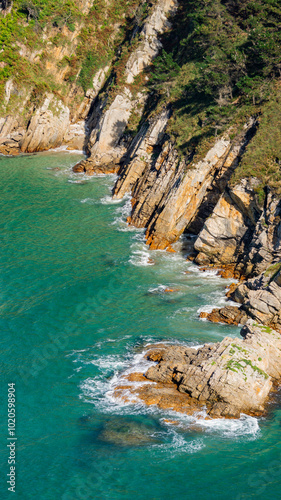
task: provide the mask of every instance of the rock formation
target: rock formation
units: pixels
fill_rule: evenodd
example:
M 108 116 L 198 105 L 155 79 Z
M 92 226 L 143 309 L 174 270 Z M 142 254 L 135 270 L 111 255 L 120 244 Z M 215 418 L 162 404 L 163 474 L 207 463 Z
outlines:
M 105 1 L 102 7 L 103 25 L 92 0 L 78 0 L 79 13 L 73 8 L 67 18 L 59 20 L 51 15 L 38 29 L 38 47 L 32 48 L 30 43 L 7 37 L 7 62 L 1 49 L 0 70 L 3 74 L 0 126 L 0 154 L 10 155 L 43 151 L 63 145 L 70 149 L 84 150 L 88 157 L 73 168 L 76 173 L 119 173 L 112 196 L 120 200 L 126 193 L 131 195 L 131 212 L 127 223 L 145 230 L 146 240 L 151 249 L 173 250 L 172 245 L 183 235 L 189 235 L 193 241 L 190 258 L 198 265 L 221 269 L 221 275 L 240 279 L 229 291 L 228 297 L 237 302 L 238 307 L 231 305 L 200 315 L 210 321 L 245 325 L 246 338 L 232 346 L 230 339 L 197 351 L 184 349 L 164 349 L 160 363 L 147 373 L 147 377 L 161 385 L 142 388 L 142 397 L 165 407 L 176 397 L 178 406 L 186 411 L 207 404 L 210 414 L 237 415 L 240 411 L 259 412 L 278 374 L 279 332 L 281 328 L 281 200 L 275 193 L 274 179 L 278 177 L 280 169 L 280 127 L 271 128 L 270 150 L 266 163 L 254 177 L 248 166 L 233 180 L 264 123 L 269 128 L 270 116 L 275 124 L 280 98 L 280 69 L 274 64 L 264 77 L 251 75 L 251 83 L 241 90 L 239 86 L 245 77 L 246 63 L 227 67 L 229 84 L 218 88 L 209 81 L 203 100 L 201 81 L 197 80 L 193 57 L 186 62 L 174 56 L 189 39 L 199 36 L 201 47 L 210 45 L 190 28 L 203 13 L 190 11 L 186 3 L 179 0 L 157 0 L 132 4 L 125 13 L 120 5 L 117 15 L 112 0 Z M 242 27 L 241 19 L 222 1 L 220 16 L 233 16 L 219 23 L 228 30 L 234 21 L 250 44 L 255 37 L 250 26 Z M 182 138 L 186 141 L 185 148 L 177 139 L 179 128 L 173 133 L 173 121 L 179 119 L 180 113 L 177 108 L 181 99 L 191 111 L 182 114 L 191 122 Z M 0 15 L 9 17 L 18 6 L 5 0 L 0 3 Z M 154 83 L 152 66 L 157 69 L 155 59 L 160 53 L 161 89 Z M 13 74 L 9 72 L 11 51 L 16 51 L 21 64 Z M 176 74 L 180 75 L 177 85 L 183 86 L 179 99 L 169 92 Z M 265 105 L 267 99 L 265 90 L 273 79 L 276 70 L 273 102 Z M 39 20 L 37 10 L 29 25 L 31 15 L 27 8 L 26 35 Z M 215 36 L 208 16 L 202 22 L 208 36 Z M 165 51 L 165 37 L 172 46 L 174 36 L 177 42 L 168 55 Z M 106 52 L 101 57 L 93 47 L 93 39 Z M 215 59 L 202 49 L 204 63 Z M 275 331 L 257 329 L 248 319 Z M 267 354 L 265 360 L 257 345 L 257 337 Z M 23 72 L 25 84 L 19 81 L 18 69 Z M 213 63 L 208 62 L 209 76 L 213 74 Z M 256 95 L 254 86 L 265 80 Z M 253 105 L 249 114 L 249 91 Z M 254 67 L 249 53 L 248 67 Z M 46 81 L 40 79 L 40 67 Z M 245 354 L 241 365 L 240 352 Z M 15 15 L 15 30 L 19 21 Z M 236 109 L 236 121 L 231 118 Z M 190 95 L 196 102 L 190 104 Z M 240 52 L 243 62 L 246 55 Z M 266 142 L 261 133 L 262 145 Z M 241 396 L 241 406 L 236 398 Z M 109 28 L 111 16 L 114 21 Z M 218 125 L 216 112 L 220 117 Z M 175 383 L 178 389 L 175 397 Z
M 281 326 L 280 312 L 281 306 L 281 288 L 280 269 L 281 265 L 280 214 L 280 200 L 271 193 L 267 191 L 263 209 L 259 210 L 255 198 L 255 192 L 254 189 L 247 201 L 247 206 L 244 204 L 237 208 L 237 201 L 231 203 L 240 214 L 244 213 L 244 222 L 239 225 L 240 234 L 237 238 L 236 224 L 231 218 L 231 230 L 227 215 L 230 209 L 229 203 L 227 209 L 222 210 L 223 204 L 220 200 L 211 217 L 206 222 L 194 245 L 195 250 L 200 251 L 195 260 L 199 263 L 214 263 L 219 266 L 223 263 L 232 265 L 232 272 L 236 272 L 248 279 L 241 281 L 228 296 L 242 306 L 238 309 L 229 306 L 219 309 L 215 309 L 210 313 L 201 313 L 201 317 L 205 317 L 211 321 L 238 324 L 244 324 L 247 318 L 253 318 L 258 322 L 280 330 Z M 217 233 L 215 244 L 211 228 L 217 229 L 216 221 L 218 217 L 222 227 Z M 223 258 L 226 254 L 225 248 L 229 248 L 228 258 Z M 252 221 L 249 217 L 252 212 Z M 256 217 L 256 224 L 253 223 Z
M 148 369 L 144 376 L 146 380 L 155 382 L 161 386 L 147 384 L 139 388 L 128 385 L 121 385 L 114 391 L 117 397 L 128 397 L 128 391 L 148 404 L 157 404 L 164 409 L 172 409 L 186 413 L 192 413 L 206 406 L 207 412 L 212 417 L 239 417 L 241 413 L 259 415 L 263 412 L 271 390 L 274 384 L 280 382 L 281 372 L 281 337 L 280 333 L 249 320 L 241 331 L 242 339 L 234 339 L 226 337 L 223 341 L 213 344 L 207 344 L 197 349 L 180 346 L 167 346 L 163 345 L 152 347 L 147 355 L 148 359 L 157 363 Z M 180 394 L 186 395 L 186 399 L 182 400 Z
M 177 240 L 183 232 L 202 225 L 203 211 L 209 213 L 223 191 L 256 125 L 254 120 L 247 124 L 240 135 L 231 141 L 227 135 L 217 140 L 201 161 L 194 163 L 191 158 L 180 160 L 176 151 L 171 142 L 164 134 L 169 116 L 169 110 L 165 109 L 160 115 L 153 119 L 147 130 L 141 129 L 128 151 L 124 165 L 119 171 L 120 175 L 113 192 L 114 197 L 119 198 L 127 192 L 132 192 L 132 215 L 130 221 L 134 226 L 146 228 L 147 241 L 152 249 L 163 249 L 168 247 Z
M 161 33 L 171 26 L 167 16 L 175 11 L 177 4 L 177 0 L 159 0 L 153 8 L 151 14 L 147 19 L 140 34 L 140 41 L 135 49 L 129 57 L 125 66 L 124 74 L 125 84 L 120 92 L 116 96 L 110 105 L 106 106 L 106 98 L 102 107 L 105 107 L 91 132 L 89 139 L 90 151 L 90 157 L 74 168 L 76 172 L 84 171 L 90 174 L 97 172 L 111 173 L 113 171 L 117 171 L 120 161 L 126 152 L 126 148 L 120 142 L 130 117 L 133 108 L 144 105 L 146 97 L 144 93 L 140 92 L 134 97 L 131 90 L 131 86 L 136 78 L 145 68 L 149 66 L 158 53 L 162 45 L 158 38 Z

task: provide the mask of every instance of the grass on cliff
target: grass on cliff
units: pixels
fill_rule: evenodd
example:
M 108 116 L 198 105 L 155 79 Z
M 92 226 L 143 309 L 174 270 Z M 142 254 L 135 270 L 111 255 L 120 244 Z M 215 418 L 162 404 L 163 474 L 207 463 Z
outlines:
M 106 65 L 113 57 L 126 38 L 128 30 L 132 29 L 132 23 L 144 16 L 146 3 L 138 0 L 100 0 L 94 3 L 88 13 L 82 14 L 81 3 L 70 0 L 14 0 L 11 13 L 4 16 L 0 14 L 0 97 L 3 101 L 5 85 L 8 80 L 12 78 L 18 88 L 24 87 L 31 88 L 33 96 L 38 103 L 46 91 L 56 92 L 62 99 L 67 98 L 74 84 L 77 90 L 73 94 L 82 99 L 86 91 L 92 87 L 92 80 L 98 69 Z M 60 69 L 64 69 L 63 82 L 56 79 Z M 56 47 L 62 51 L 56 51 L 65 55 L 53 57 Z M 75 30 L 77 34 L 75 42 L 71 41 Z M 34 50 L 38 51 L 38 57 L 34 60 Z
M 256 134 L 248 146 L 246 152 L 234 174 L 233 179 L 233 183 L 244 177 L 250 177 L 254 176 L 260 179 L 263 184 L 267 185 L 280 194 L 281 192 L 281 85 L 278 83 L 270 99 L 262 107 L 260 112 L 258 129 Z
M 279 0 L 182 0 L 169 34 L 163 38 L 163 51 L 156 59 L 151 69 L 149 86 L 158 109 L 168 101 L 172 102 L 173 114 L 168 130 L 182 156 L 191 153 L 202 157 L 218 136 L 231 128 L 231 137 L 237 135 L 250 117 L 258 117 L 260 122 L 257 134 L 249 146 L 241 164 L 235 175 L 235 181 L 245 176 L 256 176 L 281 193 L 281 126 L 281 110 L 279 84 L 281 73 L 281 5 Z

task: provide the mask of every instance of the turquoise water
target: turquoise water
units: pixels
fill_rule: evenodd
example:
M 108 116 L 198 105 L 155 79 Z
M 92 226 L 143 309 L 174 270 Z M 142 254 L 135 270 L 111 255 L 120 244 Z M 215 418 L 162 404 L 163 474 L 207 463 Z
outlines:
M 71 174 L 71 168 L 81 157 L 74 154 L 52 153 L 0 159 L 1 199 L 1 396 L 1 498 L 9 498 L 13 493 L 7 491 L 8 456 L 7 439 L 7 383 L 16 383 L 16 434 L 17 438 L 16 491 L 13 497 L 21 499 L 103 500 L 140 499 L 275 499 L 280 498 L 280 412 L 277 400 L 266 419 L 246 417 L 234 421 L 220 420 L 207 421 L 199 418 L 185 417 L 136 404 L 125 404 L 112 398 L 112 390 L 123 372 L 142 368 L 142 352 L 148 342 L 165 341 L 199 345 L 207 341 L 218 341 L 226 335 L 236 336 L 239 329 L 198 321 L 198 309 L 223 303 L 224 290 L 227 282 L 213 275 L 200 272 L 179 253 L 151 252 L 143 245 L 143 232 L 128 229 L 124 221 L 128 213 L 128 199 L 116 204 L 109 199 L 114 176 L 90 178 Z M 166 286 L 178 289 L 173 294 L 162 293 Z M 170 425 L 164 418 L 178 420 L 179 425 Z

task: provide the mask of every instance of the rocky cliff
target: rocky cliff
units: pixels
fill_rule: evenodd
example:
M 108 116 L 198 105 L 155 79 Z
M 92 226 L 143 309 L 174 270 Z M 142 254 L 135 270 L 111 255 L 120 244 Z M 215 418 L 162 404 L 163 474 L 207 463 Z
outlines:
M 129 1 L 117 0 L 67 2 L 60 0 L 54 10 L 48 10 L 48 2 L 2 2 L 0 18 L 3 35 L 0 39 L 0 89 L 2 99 L 0 121 L 0 154 L 32 153 L 60 146 L 84 151 L 87 158 L 74 167 L 75 172 L 90 175 L 114 172 L 118 174 L 112 197 L 120 200 L 126 193 L 131 195 L 131 212 L 127 223 L 145 230 L 146 241 L 150 248 L 173 251 L 173 244 L 181 238 L 193 237 L 190 258 L 200 265 L 218 268 L 223 276 L 233 276 L 240 281 L 231 287 L 227 296 L 238 303 L 238 307 L 230 306 L 201 315 L 212 321 L 247 325 L 243 331 L 244 339 L 236 342 L 234 349 L 229 338 L 217 345 L 199 350 L 165 351 L 158 365 L 149 371 L 145 376 L 160 383 L 176 384 L 178 392 L 188 394 L 196 407 L 198 401 L 208 403 L 211 414 L 237 415 L 240 411 L 259 412 L 279 374 L 279 332 L 281 328 L 281 204 L 280 199 L 281 117 L 280 56 L 274 49 L 280 45 L 280 23 L 268 0 L 257 0 L 255 5 L 239 1 L 235 10 L 232 2 L 215 0 L 212 10 L 206 3 L 180 0 Z M 255 25 L 259 26 L 260 39 L 269 43 L 256 41 Z M 265 325 L 269 330 L 257 329 L 256 324 Z

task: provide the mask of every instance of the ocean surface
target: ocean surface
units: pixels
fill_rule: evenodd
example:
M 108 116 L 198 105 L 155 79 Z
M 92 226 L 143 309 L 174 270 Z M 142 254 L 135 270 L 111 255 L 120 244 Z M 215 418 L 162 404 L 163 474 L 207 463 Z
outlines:
M 195 346 L 240 334 L 236 327 L 211 324 L 198 319 L 198 312 L 224 303 L 224 291 L 229 282 L 210 272 L 203 272 L 187 261 L 182 251 L 173 254 L 159 251 L 150 252 L 144 243 L 143 231 L 128 228 L 126 223 L 130 202 L 128 198 L 116 204 L 110 196 L 115 176 L 87 177 L 83 174 L 74 175 L 70 168 L 82 157 L 77 154 L 55 152 L 12 158 L 0 157 L 1 208 L 0 301 L 1 323 L 1 466 L 0 497 L 5 498 L 52 500 L 171 500 L 178 499 L 205 500 L 280 499 L 281 427 L 280 399 L 278 393 L 267 417 L 258 419 L 243 415 L 239 420 L 205 420 L 201 415 L 189 417 L 136 403 L 124 403 L 113 398 L 113 391 L 123 372 L 144 370 L 143 351 L 148 343 L 161 341 Z M 8 457 L 7 401 L 8 383 L 16 383 L 16 493 L 7 491 Z M 177 289 L 172 293 L 164 293 L 164 287 Z

